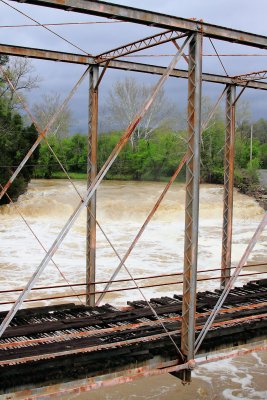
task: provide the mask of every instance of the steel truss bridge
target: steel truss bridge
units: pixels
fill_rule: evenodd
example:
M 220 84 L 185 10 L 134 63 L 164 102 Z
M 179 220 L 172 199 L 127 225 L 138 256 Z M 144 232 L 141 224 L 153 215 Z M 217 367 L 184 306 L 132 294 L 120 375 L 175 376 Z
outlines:
M 88 191 L 83 197 L 72 183 L 80 198 L 78 205 L 25 287 L 7 291 L 0 291 L 1 296 L 11 292 L 19 292 L 15 302 L 1 301 L 0 305 L 11 304 L 10 311 L 0 313 L 0 361 L 1 391 L 9 393 L 22 389 L 27 391 L 8 395 L 10 399 L 25 394 L 25 398 L 59 397 L 64 393 L 84 391 L 108 385 L 130 381 L 141 376 L 171 373 L 189 383 L 191 379 L 191 370 L 199 363 L 198 354 L 206 353 L 219 348 L 237 345 L 256 338 L 262 339 L 266 333 L 266 279 L 255 279 L 241 288 L 234 288 L 237 279 L 244 268 L 249 268 L 248 259 L 267 222 L 267 214 L 264 215 L 237 266 L 233 268 L 231 261 L 233 205 L 235 122 L 236 104 L 246 88 L 267 90 L 266 70 L 249 72 L 238 76 L 218 75 L 202 72 L 202 53 L 203 41 L 214 39 L 267 50 L 267 37 L 211 24 L 100 1 L 82 0 L 51 0 L 34 1 L 28 0 L 23 3 L 103 17 L 163 29 L 159 33 L 97 55 L 89 54 L 75 45 L 80 53 L 69 53 L 42 49 L 0 44 L 0 54 L 84 65 L 86 69 L 43 131 L 38 125 L 24 100 L 20 98 L 22 105 L 34 124 L 39 134 L 38 138 L 8 181 L 1 186 L 1 198 L 8 193 L 9 188 L 42 140 L 46 141 L 51 151 L 68 178 L 71 180 L 64 166 L 49 145 L 46 136 L 56 118 L 64 109 L 83 80 L 89 76 Z M 96 217 L 96 191 L 118 155 L 152 104 L 168 77 L 188 79 L 188 142 L 187 151 L 124 256 L 120 257 L 115 248 L 99 224 Z M 139 284 L 143 278 L 135 277 L 126 265 L 127 259 L 174 181 L 185 164 L 186 166 L 186 189 L 184 267 L 183 274 L 165 274 L 160 277 L 182 275 L 183 296 L 165 297 L 148 300 L 143 293 L 143 288 L 153 286 Z M 225 114 L 226 118 L 224 157 L 223 229 L 221 265 L 219 270 L 221 289 L 213 293 L 209 292 L 197 293 L 197 281 L 201 280 L 197 266 L 198 247 L 200 157 L 201 135 L 224 97 L 226 102 Z M 101 169 L 97 170 L 98 90 L 106 71 L 111 68 L 161 76 L 151 94 L 129 125 Z M 23 302 L 43 300 L 44 298 L 26 299 L 30 291 L 39 291 L 47 288 L 35 286 L 36 281 L 52 259 L 59 247 L 85 207 L 87 211 L 86 283 L 82 284 L 68 283 L 73 293 L 62 297 L 86 296 L 86 305 L 69 304 L 21 309 Z M 96 282 L 96 229 L 98 225 L 120 262 L 108 282 Z M 118 58 L 168 42 L 172 43 L 176 52 L 168 67 L 125 61 Z M 114 291 L 110 289 L 111 282 L 131 281 L 144 300 L 130 303 L 126 309 L 120 310 L 111 305 L 99 305 L 106 293 Z M 222 85 L 223 89 L 206 122 L 201 120 L 201 90 L 203 81 Z M 129 280 L 116 280 L 117 273 L 124 267 L 129 275 Z M 188 64 L 188 70 L 177 69 L 176 65 L 183 56 Z M 2 76 L 14 92 L 14 85 L 1 65 Z M 59 390 L 49 393 L 46 386 L 61 385 Z M 48 27 L 34 20 L 36 24 L 59 36 Z M 104 290 L 97 291 L 98 283 L 106 284 Z M 76 292 L 77 286 L 86 288 L 81 294 Z M 9 3 L 4 3 L 16 9 L 14 0 Z M 241 352 L 234 352 L 224 357 L 234 356 Z M 62 40 L 72 43 L 60 36 Z

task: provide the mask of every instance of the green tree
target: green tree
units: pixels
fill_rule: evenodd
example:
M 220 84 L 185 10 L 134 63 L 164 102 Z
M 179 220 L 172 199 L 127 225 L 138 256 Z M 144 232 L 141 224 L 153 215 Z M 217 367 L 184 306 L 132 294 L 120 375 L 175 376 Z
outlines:
M 260 158 L 261 168 L 266 169 L 267 169 L 267 143 L 265 143 L 261 145 L 259 150 L 260 156 Z
M 14 171 L 30 148 L 37 137 L 37 133 L 33 125 L 28 126 L 24 126 L 21 116 L 11 110 L 6 100 L 2 99 L 0 101 L 0 146 L 1 150 L 0 157 L 0 182 L 3 187 Z M 8 191 L 9 195 L 15 200 L 22 192 L 26 190 L 27 185 L 31 178 L 33 173 L 34 165 L 37 161 L 38 157 L 38 149 L 37 149 L 10 187 Z M 8 203 L 9 199 L 5 196 L 1 199 L 0 204 Z
M 65 146 L 62 147 L 65 148 L 65 159 L 68 160 L 69 168 L 72 172 L 86 172 L 87 168 L 87 137 L 79 134 L 76 134 L 67 140 L 64 140 Z
M 262 118 L 253 124 L 253 137 L 259 140 L 260 143 L 263 144 L 267 143 L 267 120 L 266 120 Z
M 202 137 L 201 154 L 201 174 L 202 180 L 206 182 L 221 183 L 223 179 L 224 170 L 223 172 L 224 146 L 225 129 L 223 121 L 217 120 L 212 124 L 210 128 L 206 129 L 203 133 Z

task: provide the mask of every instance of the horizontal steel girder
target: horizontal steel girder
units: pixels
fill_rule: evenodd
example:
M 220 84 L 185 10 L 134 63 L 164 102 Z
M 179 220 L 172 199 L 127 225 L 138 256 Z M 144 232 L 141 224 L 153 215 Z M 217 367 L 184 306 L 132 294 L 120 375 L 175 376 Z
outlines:
M 166 29 L 178 30 L 184 32 L 202 32 L 206 36 L 213 38 L 236 43 L 260 48 L 267 49 L 267 37 L 251 33 L 202 22 L 159 13 L 110 3 L 101 1 L 85 0 L 23 0 L 24 3 L 60 9 L 70 11 L 126 21 Z M 21 0 L 11 0 L 17 2 L 21 3 Z
M 48 50 L 0 44 L 0 54 L 4 54 L 8 55 L 55 61 L 87 65 L 90 64 L 95 64 L 94 57 L 84 55 L 69 53 L 59 52 Z M 161 75 L 165 69 L 165 67 L 156 66 L 152 65 L 118 60 L 112 60 L 107 68 L 139 72 L 151 74 Z M 244 86 L 255 89 L 267 90 L 267 83 L 258 81 L 240 81 L 239 77 L 234 78 L 218 75 L 206 73 L 202 73 L 202 77 L 203 81 L 222 84 L 234 84 L 238 86 Z M 169 76 L 188 79 L 188 71 L 182 70 L 174 69 Z

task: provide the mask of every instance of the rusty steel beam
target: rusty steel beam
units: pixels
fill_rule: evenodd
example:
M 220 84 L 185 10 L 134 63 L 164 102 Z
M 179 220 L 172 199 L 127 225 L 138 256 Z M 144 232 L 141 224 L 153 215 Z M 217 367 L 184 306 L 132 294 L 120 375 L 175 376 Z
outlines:
M 97 85 L 99 77 L 99 67 L 95 64 L 91 69 L 89 75 L 89 107 L 88 130 L 88 143 L 87 166 L 87 187 L 88 189 L 96 177 L 97 173 L 97 147 L 98 125 L 98 90 Z M 86 290 L 87 294 L 86 299 L 86 305 L 95 306 L 95 284 L 91 283 L 96 281 L 96 191 L 89 202 L 87 207 L 86 246 L 86 284 L 87 282 Z
M 207 358 L 202 357 L 187 364 L 180 365 L 178 360 L 176 360 L 161 362 L 150 361 L 144 366 L 129 370 L 121 370 L 119 378 L 117 372 L 100 376 L 82 379 L 75 381 L 68 382 L 57 385 L 52 385 L 40 388 L 27 388 L 27 395 L 30 399 L 51 398 L 53 399 L 58 398 L 60 399 L 68 395 L 70 396 L 77 395 L 93 390 L 105 387 L 110 387 L 119 384 L 132 382 L 142 377 L 155 376 L 163 374 L 176 372 L 180 371 L 184 368 L 188 368 L 193 369 L 199 365 L 245 355 L 255 352 L 266 350 L 267 346 L 264 344 L 249 349 L 235 350 L 230 353 L 222 354 L 217 355 Z M 7 395 L 10 400 L 20 399 L 25 396 L 25 390 Z
M 2 44 L 0 44 L 0 54 L 4 54 L 12 56 L 33 58 L 34 59 L 39 59 L 85 65 L 90 65 L 95 64 L 94 57 L 87 56 L 79 54 L 60 52 L 49 50 L 32 48 Z M 136 72 L 149 74 L 162 75 L 165 69 L 165 67 L 119 60 L 113 60 L 109 63 L 108 68 L 120 70 Z M 238 79 L 238 77 L 229 77 L 215 74 L 203 73 L 202 76 L 202 80 L 208 82 L 220 84 L 234 84 L 237 86 L 263 90 L 267 90 L 267 83 L 258 81 L 246 81 Z M 188 79 L 188 71 L 175 69 L 169 74 L 172 77 Z
M 142 225 L 137 234 L 131 243 L 128 249 L 122 258 L 119 264 L 111 276 L 109 282 L 106 284 L 102 293 L 97 300 L 96 305 L 99 305 L 105 295 L 108 291 L 108 289 L 121 269 L 125 264 L 126 261 L 142 235 L 146 228 L 149 222 L 150 222 L 164 198 L 170 187 L 177 177 L 186 161 L 187 157 L 185 154 L 184 156 L 170 179 L 150 212 L 149 213 L 145 221 Z
M 0 329 L 0 338 L 4 332 L 23 302 L 26 297 L 43 271 L 54 255 L 81 213 L 88 204 L 95 192 L 119 154 L 131 136 L 136 127 L 150 108 L 162 87 L 177 63 L 180 59 L 186 45 L 190 43 L 193 37 L 189 36 L 184 42 L 181 48 L 172 60 L 162 76 L 154 87 L 151 94 L 145 102 L 142 108 L 135 116 L 114 148 L 94 180 L 72 214 L 67 221 L 60 232 L 47 253 L 27 283 L 24 290 L 19 296 L 15 303 L 2 322 Z
M 194 358 L 195 326 L 196 297 L 197 264 L 198 242 L 199 197 L 200 165 L 200 149 L 201 127 L 201 89 L 202 83 L 201 79 L 202 69 L 202 34 L 195 34 L 189 46 L 189 66 L 188 89 L 188 144 L 186 170 L 186 193 L 185 218 L 184 266 L 183 301 L 182 313 L 183 317 L 182 323 L 181 344 L 182 353 L 186 356 L 187 361 Z M 186 371 L 183 377 L 184 381 L 191 382 L 191 373 Z
M 39 343 L 43 344 L 61 340 L 65 340 L 81 338 L 95 336 L 106 333 L 122 332 L 126 330 L 134 330 L 143 327 L 159 326 L 160 322 L 156 320 L 154 321 L 149 321 L 134 323 L 130 323 L 126 325 L 120 325 L 109 328 L 95 329 L 88 331 L 83 331 L 72 333 L 60 334 L 48 336 L 43 337 L 34 339 L 23 339 L 20 337 L 17 341 L 12 341 L 4 342 L 5 338 L 0 345 L 0 349 L 5 349 L 17 347 L 26 345 L 30 345 Z M 262 303 L 251 304 L 243 306 L 233 307 L 220 310 L 220 314 L 226 314 L 231 313 L 237 311 L 249 310 L 261 308 L 266 306 L 267 302 L 260 302 Z M 182 317 L 178 315 L 173 317 L 161 317 L 161 322 L 174 322 L 181 321 Z M 211 311 L 196 314 L 196 319 L 206 317 L 210 315 Z
M 95 62 L 100 63 L 104 61 L 110 60 L 140 51 L 149 48 L 178 39 L 184 36 L 186 34 L 177 31 L 170 30 L 151 36 L 147 37 L 137 41 L 133 42 L 127 44 L 108 51 L 100 54 L 95 57 Z
M 152 219 L 159 206 L 164 198 L 170 187 L 180 172 L 183 166 L 186 162 L 189 154 L 185 154 L 179 164 L 177 168 L 165 187 L 152 209 L 149 213 L 145 221 L 141 227 L 121 261 L 120 263 L 112 275 L 109 283 L 105 287 L 102 295 L 98 299 L 96 304 L 98 305 L 105 295 L 105 292 L 109 287 L 114 280 L 118 273 L 136 245 L 151 219 Z M 210 113 L 207 119 L 201 128 L 203 130 L 212 116 L 213 116 L 218 106 L 220 101 L 224 95 L 226 90 L 225 88 Z
M 103 375 L 95 377 L 86 378 L 75 381 L 67 382 L 55 385 L 31 389 L 27 388 L 27 390 L 8 395 L 8 400 L 22 399 L 27 400 L 44 399 L 49 398 L 51 399 L 74 398 L 78 395 L 93 390 L 95 390 L 106 387 L 110 387 L 118 384 L 129 383 L 143 377 L 155 376 L 180 371 L 183 369 L 193 369 L 195 365 L 194 360 L 183 364 L 179 364 L 179 360 L 175 360 L 164 362 L 153 362 L 153 360 L 148 362 L 145 366 L 141 366 L 137 368 L 120 371 L 120 375 L 118 377 L 118 372 Z M 25 398 L 25 391 L 27 394 L 27 398 Z
M 229 280 L 226 284 L 221 295 L 216 304 L 210 316 L 203 327 L 201 332 L 196 341 L 195 346 L 195 353 L 197 352 L 200 346 L 212 324 L 216 316 L 220 310 L 225 300 L 233 286 L 241 271 L 248 259 L 258 240 L 264 229 L 267 224 L 267 210 L 263 217 L 254 234 L 250 240 L 245 251 L 242 256 L 232 275 Z
M 186 19 L 178 17 L 126 6 L 101 1 L 91 0 L 22 0 L 29 4 L 54 8 L 108 18 L 115 19 L 156 27 L 163 29 L 178 30 L 182 32 L 189 32 L 194 33 L 199 32 L 208 37 L 258 48 L 267 49 L 267 37 L 265 36 L 242 31 L 212 24 L 206 23 L 202 21 Z M 12 0 L 20 3 L 21 0 Z
M 183 272 L 172 273 L 158 275 L 154 275 L 139 277 L 135 277 L 135 281 L 142 280 L 171 277 L 183 275 Z M 65 284 L 63 285 L 40 286 L 32 287 L 32 291 L 37 291 L 42 290 L 62 288 L 69 288 L 69 285 Z M 17 288 L 13 289 L 8 289 L 0 290 L 0 295 L 6 293 L 14 293 L 23 291 L 23 288 Z M 263 266 L 267 266 L 267 263 L 259 263 L 255 264 L 249 264 L 244 266 L 244 268 L 249 268 Z M 117 279 L 111 282 L 116 283 L 129 282 L 133 280 L 130 278 L 125 278 L 123 279 Z M 200 270 L 199 269 L 198 273 L 205 273 L 217 271 L 221 271 L 221 268 L 214 269 Z M 98 281 L 90 282 L 96 285 L 101 284 L 106 284 L 110 282 L 110 281 Z M 73 287 L 82 286 L 86 286 L 86 283 L 72 283 L 71 286 Z M 239 275 L 241 276 L 252 275 L 263 274 L 267 272 L 252 272 L 254 273 L 243 275 Z M 214 279 L 212 278 L 206 278 L 209 279 Z
M 95 64 L 94 57 L 89 56 L 80 54 L 62 52 L 43 49 L 34 48 L 19 46 L 10 45 L 4 44 L 0 44 L 0 53 L 12 56 L 25 57 L 35 59 L 40 59 L 53 61 L 70 63 L 86 65 L 91 64 Z
M 229 280 L 231 275 L 231 258 L 232 236 L 233 212 L 233 202 L 234 180 L 234 154 L 235 132 L 235 109 L 236 89 L 234 85 L 229 85 L 227 89 L 226 102 L 226 122 L 225 139 L 224 162 L 224 186 L 223 209 L 223 228 L 222 245 L 221 268 L 221 288 L 224 288 L 226 284 Z
M 137 343 L 141 343 L 149 341 L 156 341 L 169 336 L 173 336 L 179 334 L 181 331 L 176 329 L 168 332 L 169 333 L 163 333 L 155 334 L 147 336 L 135 338 L 133 339 L 121 340 L 114 342 L 86 347 L 74 348 L 52 353 L 47 353 L 36 355 L 30 355 L 22 358 L 2 360 L 1 362 L 1 366 L 8 365 L 16 363 L 25 363 L 33 361 L 36 361 L 60 357 L 75 354 L 88 353 L 97 351 L 106 350 L 123 346 L 133 345 Z M 261 315 L 257 315 L 258 319 Z M 230 323 L 233 323 L 232 319 Z
M 245 87 L 253 89 L 267 90 L 267 82 L 260 81 L 246 80 L 242 80 L 237 77 L 230 77 L 222 75 L 213 74 L 204 72 L 202 75 L 202 80 L 206 82 L 214 83 L 219 84 L 233 84 L 240 87 Z M 162 74 L 165 67 L 148 64 L 117 60 L 110 61 L 109 67 L 113 69 L 144 73 L 158 75 Z M 188 79 L 188 71 L 180 69 L 174 69 L 170 76 L 172 77 Z M 1 51 L 1 45 L 0 48 Z
M 234 77 L 234 79 L 236 79 L 240 81 L 247 81 L 254 80 L 254 81 L 266 79 L 267 77 L 267 71 L 265 70 L 261 70 L 263 71 L 259 71 L 251 72 L 246 74 L 242 74 Z
M 58 296 L 39 298 L 35 298 L 26 300 L 23 302 L 37 302 L 50 300 L 54 300 L 66 298 L 70 298 L 80 296 L 80 297 L 89 295 L 93 295 L 93 296 L 97 294 L 104 295 L 108 293 L 120 292 L 134 290 L 145 289 L 149 288 L 167 286 L 183 284 L 183 281 L 172 281 L 172 282 L 152 284 L 139 286 L 139 287 L 135 286 L 120 288 L 108 290 L 100 290 L 92 292 L 78 293 L 64 295 Z M 214 280 L 220 280 L 222 276 L 214 276 L 216 277 L 202 278 L 197 278 L 197 282 L 207 281 Z M 239 277 L 245 277 L 257 275 L 262 275 L 267 273 L 265 272 L 254 272 L 252 273 L 240 274 Z M 1 305 L 15 304 L 15 301 L 8 301 L 4 302 L 0 302 L 0 306 Z M 96 284 L 93 281 L 91 284 L 92 285 Z M 17 291 L 24 291 L 22 289 Z M 81 286 L 87 286 L 85 284 Z M 66 284 L 65 287 L 69 287 Z M 71 285 L 74 286 L 76 285 Z M 80 286 L 82 285 L 77 285 Z
M 109 343 L 90 346 L 88 347 L 72 348 L 51 353 L 44 353 L 36 355 L 29 355 L 25 357 L 15 358 L 3 360 L 1 362 L 1 366 L 9 365 L 13 365 L 17 363 L 25 363 L 33 361 L 45 360 L 53 358 L 54 359 L 58 357 L 71 355 L 76 354 L 88 353 L 98 351 L 106 350 L 123 346 L 133 345 L 137 343 L 141 343 L 149 341 L 155 341 L 160 340 L 168 336 L 173 336 L 177 335 L 181 333 L 181 329 L 176 329 L 165 333 L 161 333 L 144 336 L 131 339 L 121 340 L 114 342 Z M 215 322 L 212 325 L 214 328 L 222 326 L 226 326 L 236 324 L 244 323 L 248 321 L 258 320 L 260 318 L 267 318 L 267 313 L 260 314 L 254 315 L 232 319 Z M 196 325 L 195 329 L 198 330 L 203 329 L 203 325 Z M 186 362 L 189 362 L 194 359 L 191 359 Z
M 27 104 L 22 97 L 20 101 L 24 109 L 38 132 L 38 136 L 32 146 L 28 151 L 19 165 L 13 173 L 9 180 L 6 182 L 5 186 L 0 185 L 2 188 L 0 194 L 0 199 L 3 197 L 16 178 L 19 173 L 25 165 L 42 140 L 42 138 L 46 140 L 46 136 L 55 120 L 59 114 L 63 111 L 66 106 L 75 93 L 81 83 L 89 71 L 90 67 L 88 67 L 79 79 L 68 95 L 60 106 L 55 112 L 43 130 L 40 129 L 35 120 Z M 13 83 L 12 83 L 1 65 L 0 66 L 0 70 L 4 78 L 13 92 L 15 91 Z

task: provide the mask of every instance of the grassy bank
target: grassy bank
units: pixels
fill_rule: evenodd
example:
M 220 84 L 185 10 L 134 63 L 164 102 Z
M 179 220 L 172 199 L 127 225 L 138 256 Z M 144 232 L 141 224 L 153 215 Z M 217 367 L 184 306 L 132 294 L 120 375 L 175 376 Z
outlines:
M 133 181 L 132 176 L 128 175 L 120 175 L 110 176 L 109 174 L 108 178 L 105 178 L 105 180 L 127 181 Z M 87 179 L 87 175 L 86 173 L 78 172 L 70 172 L 68 173 L 71 179 L 76 180 L 85 180 Z M 52 179 L 67 179 L 67 178 L 66 174 L 62 171 L 63 172 L 56 172 L 52 173 L 51 178 Z M 155 182 L 155 179 L 152 179 L 152 177 L 146 177 L 142 179 L 137 180 L 139 181 L 148 182 Z M 168 182 L 170 177 L 158 177 L 160 178 L 156 181 L 163 182 Z M 185 182 L 185 181 L 184 177 L 182 177 L 178 176 L 176 180 L 176 181 L 181 182 Z
M 87 174 L 82 172 L 68 172 L 69 175 L 71 179 L 78 180 L 86 180 L 87 178 Z M 51 179 L 65 179 L 67 178 L 66 174 L 62 171 L 57 171 L 59 172 L 53 172 L 51 176 Z

